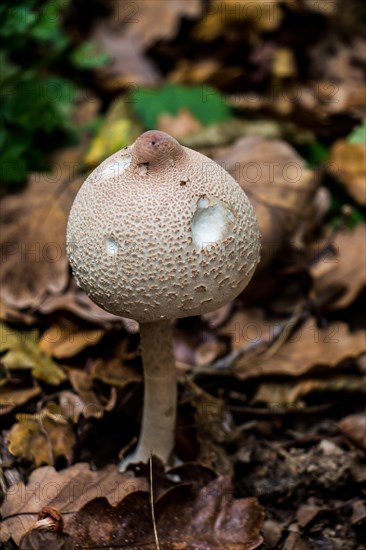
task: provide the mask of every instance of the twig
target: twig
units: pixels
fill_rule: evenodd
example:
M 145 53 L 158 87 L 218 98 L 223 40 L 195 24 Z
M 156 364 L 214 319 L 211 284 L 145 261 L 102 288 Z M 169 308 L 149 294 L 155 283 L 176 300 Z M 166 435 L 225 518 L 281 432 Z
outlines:
M 155 518 L 154 503 L 153 487 L 152 470 L 152 455 L 150 452 L 150 457 L 149 461 L 150 467 L 150 488 L 151 508 L 151 512 L 154 532 L 155 542 L 157 550 L 160 550 L 160 548 L 157 530 Z

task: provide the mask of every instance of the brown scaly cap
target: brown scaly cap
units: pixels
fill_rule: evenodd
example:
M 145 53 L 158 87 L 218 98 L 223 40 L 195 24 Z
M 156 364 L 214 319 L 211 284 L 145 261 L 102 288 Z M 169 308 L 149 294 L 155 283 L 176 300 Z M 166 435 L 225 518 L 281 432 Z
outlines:
M 92 300 L 107 311 L 142 322 L 148 322 L 196 315 L 217 309 L 240 293 L 249 282 L 259 260 L 260 244 L 256 217 L 247 197 L 234 179 L 216 163 L 203 155 L 180 145 L 174 138 L 160 131 L 150 131 L 141 135 L 134 144 L 112 155 L 91 173 L 79 191 L 71 210 L 67 229 L 68 255 L 76 279 Z

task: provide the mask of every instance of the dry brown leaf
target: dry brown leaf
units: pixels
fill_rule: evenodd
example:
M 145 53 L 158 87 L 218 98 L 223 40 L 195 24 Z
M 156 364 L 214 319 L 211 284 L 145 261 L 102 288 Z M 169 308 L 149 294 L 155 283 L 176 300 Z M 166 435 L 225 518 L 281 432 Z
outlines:
M 348 415 L 339 422 L 339 427 L 342 432 L 354 443 L 361 448 L 366 452 L 366 414 L 364 413 Z
M 200 122 L 195 118 L 189 110 L 185 109 L 181 109 L 175 117 L 166 113 L 161 114 L 158 120 L 157 127 L 158 130 L 166 132 L 174 137 L 178 140 L 185 136 L 192 134 L 201 130 L 202 126 Z
M 219 330 L 219 335 L 231 337 L 231 349 L 236 350 L 248 347 L 248 348 L 261 342 L 267 342 L 272 340 L 274 336 L 274 332 L 275 328 L 280 326 L 281 320 L 277 322 L 273 320 L 269 321 L 265 316 L 263 309 L 259 308 L 246 308 L 248 309 L 236 311 L 230 318 L 229 321 L 222 326 Z
M 342 360 L 355 358 L 366 350 L 366 332 L 362 330 L 351 332 L 347 324 L 340 322 L 331 323 L 327 328 L 323 329 L 318 328 L 313 318 L 308 320 L 296 331 L 274 356 L 260 356 L 248 363 L 245 356 L 239 359 L 235 364 L 235 374 L 241 379 L 277 374 L 281 375 L 300 376 L 316 367 L 329 368 L 336 367 Z M 292 327 L 288 326 L 289 334 Z
M 330 172 L 341 181 L 345 184 L 351 196 L 360 204 L 366 205 L 366 146 L 360 143 L 349 143 L 344 140 L 339 140 L 332 146 L 331 155 L 328 164 Z
M 274 31 L 279 25 L 283 16 L 278 0 L 211 0 L 207 13 L 203 19 L 197 25 L 195 31 L 196 38 L 203 41 L 212 41 L 226 34 L 227 28 L 231 23 L 240 22 L 246 22 L 250 23 L 251 27 L 260 31 Z
M 280 79 L 288 78 L 296 75 L 296 64 L 294 56 L 291 50 L 284 48 L 278 48 L 274 53 L 272 64 L 272 71 L 274 76 Z
M 330 253 L 324 256 L 315 264 L 310 268 L 310 272 L 313 278 L 313 290 L 316 296 L 321 299 L 324 296 L 332 296 L 332 300 L 326 306 L 331 309 L 344 308 L 351 304 L 365 286 L 366 260 L 366 224 L 358 224 L 353 230 L 346 230 L 338 233 L 333 244 L 335 255 Z M 315 252 L 322 250 L 325 243 L 319 242 L 315 248 Z
M 66 320 L 61 320 L 59 323 L 51 326 L 44 332 L 40 340 L 39 345 L 40 349 L 47 354 L 59 359 L 72 357 L 87 347 L 97 344 L 106 332 L 101 329 L 84 329 L 77 325 Z
M 107 361 L 106 361 L 98 357 L 92 364 L 90 370 L 90 374 L 93 379 L 100 380 L 106 384 L 121 388 L 133 382 L 138 382 L 142 381 L 142 375 L 135 369 L 127 365 L 123 362 L 123 358 L 116 357 Z
M 82 413 L 85 418 L 95 417 L 96 418 L 101 418 L 106 410 L 110 409 L 115 402 L 116 398 L 116 393 L 114 388 L 112 388 L 109 399 L 105 402 L 97 394 L 93 383 L 93 379 L 89 373 L 78 369 L 69 369 L 69 378 L 72 386 L 75 391 L 79 395 L 82 402 Z
M 19 422 L 13 425 L 8 434 L 8 447 L 10 452 L 16 457 L 32 461 L 36 467 L 46 464 L 54 464 L 55 460 L 64 456 L 69 464 L 71 460 L 73 446 L 75 442 L 75 437 L 71 426 L 61 414 L 60 409 L 56 406 L 49 405 L 47 408 L 43 409 L 36 415 L 18 414 L 17 418 Z
M 88 465 L 81 463 L 59 472 L 50 467 L 39 468 L 32 473 L 26 486 L 21 481 L 8 490 L 1 510 L 3 519 L 0 540 L 6 541 L 11 535 L 16 543 L 34 521 L 40 509 L 46 506 L 52 506 L 62 513 L 66 522 L 65 531 L 71 535 L 78 547 L 118 545 L 147 548 L 152 550 L 156 548 L 152 523 L 149 484 L 144 475 L 136 479 L 131 472 L 119 473 L 114 465 L 96 472 L 90 471 Z M 162 550 L 198 548 L 205 550 L 253 550 L 263 542 L 260 532 L 263 520 L 263 510 L 255 498 L 234 499 L 232 486 L 229 477 L 219 477 L 205 484 L 196 468 L 193 464 L 191 469 L 187 466 L 185 475 L 179 473 L 179 467 L 171 472 L 184 481 L 179 484 L 168 481 L 168 489 L 160 490 L 154 506 L 159 543 Z M 168 477 L 160 480 L 160 476 L 153 476 L 156 484 L 167 483 Z M 29 512 L 34 515 L 16 515 Z
M 345 394 L 356 393 L 366 393 L 366 379 L 356 375 L 338 375 L 326 379 L 318 378 L 312 378 L 300 381 L 276 383 L 277 382 L 267 382 L 260 384 L 252 400 L 255 403 L 266 403 L 272 406 L 284 406 L 297 404 L 301 409 L 303 406 L 302 402 L 302 397 L 314 392 L 333 392 Z
M 64 370 L 57 364 L 53 360 L 53 359 L 41 351 L 38 342 L 38 335 L 37 331 L 17 331 L 10 327 L 4 324 L 0 324 L 0 352 L 3 353 L 2 360 L 3 365 L 9 369 L 27 369 L 31 370 L 34 377 L 49 384 L 57 385 L 64 381 L 66 377 Z
M 18 323 L 24 325 L 33 325 L 36 321 L 36 316 L 29 312 L 25 311 L 21 311 L 5 303 L 0 296 L 0 321 L 3 321 L 7 323 Z
M 148 485 L 143 478 L 135 478 L 131 472 L 119 473 L 115 465 L 110 465 L 104 469 L 97 471 L 91 471 L 87 463 L 79 463 L 58 472 L 53 468 L 49 466 L 36 469 L 31 475 L 27 484 L 20 482 L 8 489 L 1 511 L 2 517 L 25 512 L 33 512 L 29 515 L 17 516 L 4 520 L 0 532 L 0 540 L 7 540 L 11 535 L 18 544 L 20 538 L 31 526 L 34 522 L 40 509 L 46 506 L 52 506 L 58 509 L 61 513 L 70 512 L 76 512 L 91 500 L 105 497 L 113 507 L 129 493 L 140 490 L 148 491 Z M 66 526 L 65 531 L 69 531 Z
M 225 154 L 216 157 L 215 160 L 227 170 L 238 182 L 249 196 L 256 213 L 262 237 L 262 258 L 260 266 L 267 265 L 279 249 L 296 229 L 310 214 L 316 186 L 313 172 L 305 167 L 305 162 L 287 143 L 277 140 L 271 140 L 258 137 L 249 137 L 238 140 Z
M 138 332 L 138 323 L 131 319 L 126 319 L 112 314 L 102 309 L 91 301 L 89 297 L 82 290 L 78 288 L 72 276 L 70 285 L 68 289 L 64 294 L 57 296 L 48 296 L 42 303 L 39 308 L 40 312 L 46 315 L 54 313 L 69 312 L 73 314 L 76 318 L 101 326 L 107 329 L 113 326 L 123 325 L 127 332 L 132 333 Z
M 175 37 L 178 31 L 181 19 L 184 17 L 192 19 L 199 17 L 202 10 L 202 0 L 174 0 L 167 2 L 163 0 L 137 0 L 127 3 L 123 0 L 116 0 L 113 4 L 112 14 L 107 18 L 97 22 L 92 34 L 93 40 L 103 51 L 107 51 L 111 58 L 110 64 L 99 71 L 100 81 L 103 87 L 116 89 L 126 86 L 149 85 L 158 83 L 161 78 L 160 73 L 156 65 L 145 55 L 145 51 L 156 42 L 162 40 L 168 40 Z
M 263 509 L 255 498 L 233 499 L 229 477 L 219 477 L 199 490 L 190 484 L 182 484 L 172 488 L 163 494 L 155 503 L 156 526 L 161 550 L 251 550 L 257 548 L 262 542 L 260 531 L 263 520 Z M 84 506 L 67 524 L 67 531 L 74 537 L 76 545 L 89 546 L 96 543 L 107 545 L 113 541 L 113 545 L 129 545 L 134 548 L 156 549 L 151 516 L 150 494 L 140 491 L 128 494 L 118 506 L 112 508 L 104 498 L 95 499 Z
M 65 246 L 67 217 L 73 200 L 81 184 L 80 179 L 70 178 L 68 172 L 72 172 L 73 164 L 69 165 L 57 166 L 57 171 L 51 175 L 32 175 L 25 190 L 17 194 L 7 196 L 1 203 L 1 228 L 2 266 L 0 292 L 5 303 L 15 308 L 38 307 L 43 299 L 47 296 L 61 293 L 65 288 L 69 279 L 69 272 Z
M 7 414 L 16 407 L 25 403 L 34 397 L 38 395 L 41 391 L 40 386 L 30 387 L 32 388 L 19 387 L 13 384 L 9 384 L 5 386 L 0 388 L 0 414 Z
M 347 112 L 360 116 L 364 116 L 366 104 L 366 88 L 364 78 L 365 46 L 365 38 L 359 33 L 347 41 L 340 39 L 339 35 L 331 33 L 328 37 L 318 43 L 310 50 L 311 60 L 310 64 L 311 72 L 310 76 L 313 82 L 311 92 L 315 108 L 318 114 L 325 116 Z M 299 93 L 300 105 L 304 98 Z

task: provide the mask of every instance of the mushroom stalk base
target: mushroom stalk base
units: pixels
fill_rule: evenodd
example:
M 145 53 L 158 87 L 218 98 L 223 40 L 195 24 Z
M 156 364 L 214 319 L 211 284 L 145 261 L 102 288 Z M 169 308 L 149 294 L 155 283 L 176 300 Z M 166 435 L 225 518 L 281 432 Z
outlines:
M 176 370 L 173 350 L 171 322 L 167 321 L 140 323 L 140 338 L 144 371 L 144 400 L 142 426 L 139 441 L 136 451 L 121 463 L 120 469 L 124 469 L 129 462 L 147 462 L 151 455 L 157 455 L 165 464 L 169 462 L 174 446 L 177 400 L 177 391 Z

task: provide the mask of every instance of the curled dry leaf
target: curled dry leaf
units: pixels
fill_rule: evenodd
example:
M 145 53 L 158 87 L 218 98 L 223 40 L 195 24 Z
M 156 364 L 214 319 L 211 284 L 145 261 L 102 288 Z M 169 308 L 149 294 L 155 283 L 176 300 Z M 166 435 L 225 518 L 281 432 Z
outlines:
M 1 206 L 2 213 L 0 230 L 1 242 L 2 266 L 0 284 L 0 294 L 5 303 L 15 308 L 38 307 L 46 296 L 58 294 L 64 290 L 69 280 L 69 270 L 65 247 L 67 217 L 72 203 L 81 181 L 70 176 L 74 168 L 74 162 L 64 165 L 57 165 L 53 174 L 31 176 L 26 189 L 18 194 L 10 195 L 3 199 Z
M 105 333 L 103 329 L 85 329 L 69 321 L 61 319 L 59 323 L 51 326 L 44 332 L 39 342 L 40 349 L 47 354 L 59 359 L 72 357 L 87 347 L 98 343 Z
M 66 379 L 66 375 L 63 369 L 59 366 L 47 355 L 41 351 L 38 342 L 38 335 L 36 331 L 19 332 L 14 330 L 5 324 L 0 324 L 0 351 L 6 353 L 2 358 L 2 363 L 9 369 L 30 369 L 34 377 L 47 383 L 53 385 L 57 385 Z
M 211 0 L 207 14 L 199 23 L 196 27 L 195 32 L 196 37 L 203 41 L 212 41 L 224 35 L 227 31 L 226 27 L 232 23 L 244 22 L 248 22 L 252 31 L 255 29 L 259 31 L 273 31 L 278 27 L 283 17 L 283 13 L 280 8 L 280 2 L 277 0 Z
M 258 388 L 252 400 L 255 403 L 265 403 L 271 406 L 285 407 L 289 405 L 295 405 L 301 408 L 305 407 L 302 401 L 303 397 L 315 392 L 323 392 L 328 394 L 333 392 L 344 395 L 357 394 L 366 394 L 366 376 L 363 380 L 359 375 L 343 375 L 333 376 L 325 379 L 321 378 L 309 378 L 305 380 L 288 382 L 263 382 Z
M 237 180 L 249 197 L 256 213 L 262 237 L 262 258 L 260 266 L 266 266 L 298 227 L 311 215 L 313 198 L 316 188 L 316 184 L 313 172 L 305 167 L 305 161 L 285 142 L 257 137 L 247 137 L 239 140 L 223 154 L 214 158 L 221 165 Z
M 344 183 L 349 193 L 359 204 L 366 205 L 366 146 L 360 143 L 350 143 L 344 140 L 339 140 L 332 146 L 330 158 L 328 164 L 330 172 L 337 178 Z
M 43 464 L 49 464 L 53 465 L 58 458 L 64 457 L 70 463 L 72 454 L 72 450 L 75 442 L 75 437 L 72 428 L 61 414 L 59 407 L 49 405 L 47 408 L 43 409 L 36 415 L 17 414 L 17 418 L 19 422 L 13 425 L 8 434 L 8 446 L 10 453 L 19 458 L 31 461 L 37 467 Z
M 366 224 L 358 224 L 353 230 L 346 230 L 338 233 L 333 243 L 334 254 L 331 252 L 325 255 L 315 264 L 311 267 L 310 272 L 313 278 L 313 291 L 322 303 L 326 303 L 325 297 L 329 296 L 332 298 L 326 306 L 331 309 L 344 308 L 351 304 L 365 286 L 366 252 Z M 325 243 L 321 242 L 316 244 L 314 253 L 318 252 L 324 248 Z
M 121 388 L 133 382 L 142 382 L 142 375 L 134 368 L 128 365 L 124 364 L 123 359 L 116 357 L 110 360 L 106 361 L 98 357 L 92 364 L 90 371 L 91 376 L 93 379 L 100 380 L 106 384 Z
M 0 414 L 7 414 L 13 409 L 27 402 L 31 399 L 38 395 L 41 391 L 40 386 L 30 387 L 32 388 L 19 387 L 13 384 L 8 384 L 0 388 Z
M 92 376 L 87 372 L 77 369 L 69 369 L 69 378 L 73 388 L 80 398 L 82 405 L 81 404 L 81 411 L 84 417 L 88 418 L 92 417 L 99 418 L 103 416 L 105 410 L 111 410 L 115 404 L 116 398 L 116 392 L 115 388 L 111 388 L 110 394 L 107 400 L 102 397 L 97 395 Z M 80 408 L 80 403 L 79 401 L 75 404 L 78 411 Z M 72 407 L 72 399 L 67 402 Z
M 104 469 L 97 471 L 91 471 L 87 463 L 79 463 L 57 472 L 52 466 L 41 467 L 33 471 L 27 484 L 19 482 L 8 489 L 0 511 L 3 518 L 11 515 L 15 516 L 4 520 L 0 532 L 0 541 L 6 541 L 11 535 L 17 544 L 21 537 L 34 523 L 40 509 L 45 506 L 52 506 L 56 508 L 63 514 L 65 519 L 70 516 L 64 513 L 76 512 L 91 500 L 105 497 L 108 503 L 115 506 L 129 493 L 141 490 L 148 491 L 148 484 L 144 478 L 135 478 L 131 472 L 119 473 L 115 465 L 110 465 Z M 32 514 L 20 516 L 15 515 L 26 511 Z M 70 532 L 66 526 L 65 531 Z
M 69 288 L 63 295 L 55 296 L 48 296 L 39 307 L 39 311 L 43 314 L 47 315 L 54 313 L 69 312 L 79 319 L 107 328 L 122 325 L 128 333 L 134 333 L 138 332 L 138 324 L 136 321 L 119 317 L 105 311 L 91 301 L 89 297 L 77 286 L 72 276 Z
M 233 420 L 228 410 L 226 410 L 223 400 L 216 398 L 203 390 L 191 381 L 187 381 L 187 391 L 192 394 L 189 400 L 194 409 L 194 421 L 197 432 L 197 437 L 199 444 L 199 462 L 206 465 L 223 474 L 232 474 L 232 465 L 226 453 L 220 444 L 230 441 L 233 436 Z
M 158 41 L 171 39 L 176 35 L 182 18 L 197 18 L 202 13 L 202 0 L 175 0 L 171 3 L 164 0 L 137 0 L 127 3 L 122 0 L 118 0 L 113 3 L 112 12 L 109 17 L 99 21 L 94 28 L 92 35 L 93 41 L 104 51 L 108 51 L 112 62 L 106 67 L 99 71 L 100 82 L 104 87 L 116 89 L 129 85 L 147 85 L 156 84 L 162 78 L 156 65 L 145 54 L 146 50 Z
M 340 430 L 354 443 L 361 448 L 366 452 L 366 414 L 362 413 L 347 416 L 340 421 L 339 426 Z
M 17 308 L 10 306 L 0 297 L 0 321 L 8 323 L 18 323 L 24 325 L 30 325 L 34 324 L 36 320 L 36 316 L 29 312 L 18 310 Z
M 240 358 L 234 365 L 235 374 L 241 379 L 257 377 L 276 374 L 281 375 L 299 376 L 308 372 L 316 367 L 327 368 L 333 368 L 346 359 L 356 358 L 365 351 L 365 330 L 351 332 L 347 324 L 342 322 L 331 323 L 327 328 L 318 328 L 314 319 L 309 319 L 295 332 L 281 348 L 272 355 L 270 350 L 248 362 L 245 356 Z M 287 329 L 289 336 L 293 326 L 289 325 Z

